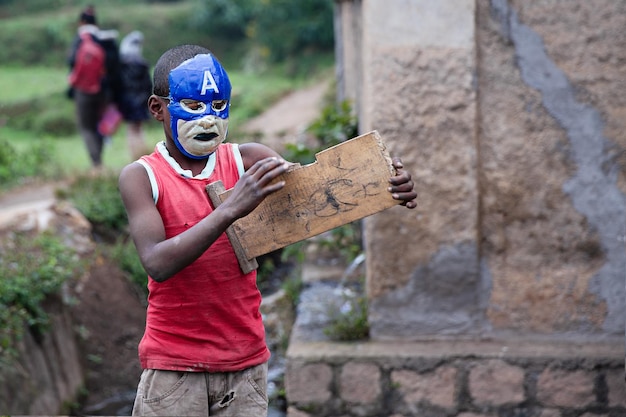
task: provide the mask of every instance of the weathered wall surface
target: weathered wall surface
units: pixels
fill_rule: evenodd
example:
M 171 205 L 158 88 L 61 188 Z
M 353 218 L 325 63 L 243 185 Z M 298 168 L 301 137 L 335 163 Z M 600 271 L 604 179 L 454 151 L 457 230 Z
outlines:
M 626 120 L 622 117 L 626 104 L 622 91 L 626 81 L 626 58 L 623 29 L 626 24 L 626 3 L 607 0 L 594 2 L 549 1 L 537 2 L 480 0 L 478 17 L 479 79 L 478 85 L 480 174 L 482 214 L 480 229 L 485 270 L 491 280 L 491 295 L 486 315 L 494 328 L 542 333 L 619 334 L 624 332 L 624 300 L 626 207 L 623 188 L 624 160 L 617 157 L 624 153 Z
M 368 267 L 368 288 L 370 299 L 371 337 L 379 339 L 414 336 L 418 333 L 463 333 L 480 326 L 482 289 L 479 272 L 477 236 L 478 214 L 477 150 L 475 141 L 476 117 L 474 1 L 396 1 L 389 2 L 375 1 L 363 3 L 364 72 L 362 112 L 359 116 L 364 131 L 377 129 L 388 142 L 392 154 L 401 156 L 418 181 L 419 208 L 413 211 L 397 208 L 365 220 Z
M 371 335 L 373 339 L 415 339 L 435 335 L 528 333 L 558 337 L 624 334 L 626 250 L 626 189 L 624 147 L 626 143 L 626 50 L 626 3 L 607 0 L 594 2 L 559 0 L 533 2 L 498 0 L 406 0 L 374 1 L 357 2 L 362 13 L 362 26 L 352 24 L 353 30 L 362 30 L 361 61 L 360 92 L 348 95 L 359 100 L 361 131 L 379 130 L 394 155 L 399 155 L 415 176 L 420 206 L 412 212 L 398 207 L 365 220 Z

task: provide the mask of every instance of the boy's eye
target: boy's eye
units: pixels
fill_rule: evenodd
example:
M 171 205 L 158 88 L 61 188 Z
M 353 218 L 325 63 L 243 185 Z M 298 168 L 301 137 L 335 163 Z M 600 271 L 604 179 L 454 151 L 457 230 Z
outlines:
M 213 110 L 217 112 L 219 112 L 225 110 L 228 104 L 228 100 L 213 100 L 211 104 Z
M 193 113 L 203 113 L 206 109 L 206 105 L 204 102 L 190 99 L 184 99 L 180 101 L 181 106 L 187 111 Z

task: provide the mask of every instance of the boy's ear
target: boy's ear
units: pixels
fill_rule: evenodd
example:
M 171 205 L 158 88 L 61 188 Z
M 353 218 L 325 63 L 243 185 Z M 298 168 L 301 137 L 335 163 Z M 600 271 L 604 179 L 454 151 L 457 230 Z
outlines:
M 165 100 L 153 94 L 149 97 L 148 102 L 148 108 L 150 112 L 154 119 L 158 121 L 164 121 L 163 113 L 166 109 L 167 104 L 166 104 Z

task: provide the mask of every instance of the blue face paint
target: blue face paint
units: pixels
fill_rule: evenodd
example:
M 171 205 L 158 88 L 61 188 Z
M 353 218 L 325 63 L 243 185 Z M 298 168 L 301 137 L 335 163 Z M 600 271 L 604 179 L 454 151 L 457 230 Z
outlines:
M 168 108 L 171 118 L 170 124 L 173 138 L 178 149 L 189 158 L 198 159 L 206 159 L 225 139 L 227 135 L 231 86 L 227 73 L 218 61 L 210 54 L 198 55 L 191 59 L 184 62 L 169 73 L 170 101 Z

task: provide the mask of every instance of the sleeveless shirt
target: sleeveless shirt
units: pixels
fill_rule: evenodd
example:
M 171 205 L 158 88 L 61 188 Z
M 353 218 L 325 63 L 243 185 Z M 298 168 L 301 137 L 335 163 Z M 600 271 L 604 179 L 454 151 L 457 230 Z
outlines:
M 201 257 L 178 273 L 163 282 L 148 279 L 149 292 L 145 333 L 139 345 L 139 358 L 143 368 L 195 372 L 220 372 L 237 371 L 266 362 L 271 357 L 265 341 L 264 327 L 260 310 L 261 296 L 256 284 L 256 270 L 244 275 L 240 269 L 235 253 L 226 235 L 222 234 Z M 167 239 L 178 235 L 211 213 L 213 209 L 205 189 L 206 185 L 221 179 L 226 189 L 232 188 L 240 177 L 237 161 L 243 166 L 237 146 L 229 143 L 221 144 L 208 161 L 202 178 L 181 175 L 182 168 L 169 156 L 164 145 L 160 143 L 152 154 L 141 158 L 140 162 L 147 170 L 152 184 L 157 208 L 162 217 Z

